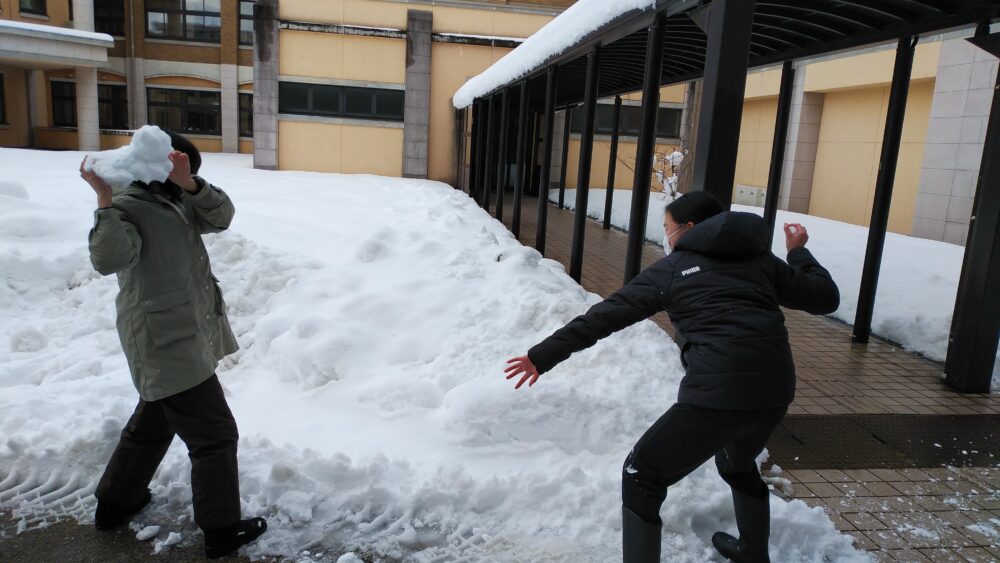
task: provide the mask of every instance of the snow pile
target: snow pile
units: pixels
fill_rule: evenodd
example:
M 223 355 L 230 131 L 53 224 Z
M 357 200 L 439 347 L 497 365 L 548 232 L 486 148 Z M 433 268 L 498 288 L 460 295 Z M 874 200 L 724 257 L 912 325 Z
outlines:
M 241 351 L 225 359 L 218 370 L 240 428 L 240 473 L 245 516 L 266 516 L 270 530 L 246 552 L 252 557 L 276 555 L 335 561 L 377 557 L 408 561 L 609 561 L 620 557 L 620 475 L 622 461 L 637 438 L 673 401 L 682 372 L 675 344 L 652 322 L 637 324 L 564 363 L 528 390 L 515 391 L 502 374 L 504 364 L 599 299 L 576 285 L 558 264 L 519 244 L 465 194 L 437 182 L 372 177 L 252 170 L 249 156 L 206 154 L 203 174 L 233 196 L 238 213 L 230 231 L 205 237 L 216 275 L 220 277 Z M 114 325 L 115 278 L 98 276 L 88 263 L 86 243 L 95 196 L 75 173 L 81 154 L 2 150 L 0 164 L 6 176 L 27 186 L 31 200 L 6 198 L 0 207 L 0 436 L 0 505 L 27 529 L 61 517 L 91 519 L 95 484 L 136 401 Z M 664 551 L 673 562 L 717 560 L 709 538 L 716 529 L 735 530 L 729 490 L 710 461 L 673 489 L 664 508 Z M 783 561 L 864 561 L 821 509 L 773 498 L 772 559 Z M 190 507 L 190 465 L 181 442 L 174 441 L 152 483 L 153 501 L 138 517 L 144 526 L 160 526 L 153 549 L 169 547 L 172 538 L 198 538 Z
M 147 125 L 135 131 L 130 144 L 119 148 L 87 155 L 84 167 L 94 172 L 111 185 L 125 186 L 135 181 L 149 182 L 166 180 L 173 166 L 168 157 L 172 150 L 170 137 L 157 126 Z
M 872 329 L 875 334 L 938 361 L 945 359 L 964 251 L 960 246 L 887 232 L 877 292 Z M 787 255 L 782 228 L 783 223 L 800 223 L 807 227 L 810 237 L 808 247 L 822 264 L 831 272 L 841 291 L 841 306 L 832 316 L 849 323 L 854 323 L 868 234 L 868 228 L 827 219 L 779 210 L 772 250 L 779 258 Z M 645 239 L 659 243 L 663 238 L 662 213 L 670 198 L 662 193 L 650 193 Z M 631 205 L 631 190 L 616 190 L 613 197 L 612 224 L 617 227 L 627 229 Z M 605 189 L 592 189 L 588 197 L 588 217 L 603 218 L 605 203 Z M 992 390 L 1000 393 L 1000 356 L 998 356 L 993 378 Z M 574 209 L 576 190 L 566 190 L 564 205 Z M 734 210 L 763 214 L 762 208 L 733 205 Z M 552 190 L 549 197 L 550 201 L 557 201 L 558 191 Z
M 472 104 L 475 99 L 532 72 L 553 56 L 562 52 L 605 24 L 630 11 L 652 9 L 657 0 L 579 0 L 513 50 L 480 74 L 466 82 L 453 96 L 454 107 L 462 109 Z
M 0 20 L 0 32 L 16 34 L 22 34 L 27 31 L 33 35 L 42 35 L 67 41 L 78 40 L 106 45 L 108 47 L 113 47 L 114 43 L 113 37 L 104 33 L 91 32 L 42 24 L 8 20 Z

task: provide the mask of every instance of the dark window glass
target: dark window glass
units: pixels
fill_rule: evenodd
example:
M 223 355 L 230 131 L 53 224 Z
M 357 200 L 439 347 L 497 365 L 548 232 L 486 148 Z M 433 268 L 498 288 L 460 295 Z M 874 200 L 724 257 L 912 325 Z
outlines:
M 680 123 L 682 110 L 674 108 L 660 108 L 658 113 L 657 122 L 657 137 L 676 138 L 680 137 Z
M 401 90 L 349 87 L 303 83 L 281 82 L 279 86 L 279 112 L 293 114 L 371 119 L 394 121 L 403 121 L 405 92 Z
M 252 94 L 246 93 L 239 93 L 239 135 L 242 137 L 253 137 L 253 99 Z
M 19 4 L 21 13 L 25 13 L 37 15 L 47 15 L 46 0 L 20 0 Z
M 383 119 L 392 120 L 403 120 L 404 114 L 404 91 L 400 90 L 376 90 L 375 95 L 375 101 L 376 105 L 375 110 L 377 116 Z
M 253 10 L 256 0 L 240 0 L 239 7 L 239 19 L 240 23 L 239 32 L 239 44 L 244 45 L 252 45 L 254 37 L 253 29 Z
M 309 91 L 308 84 L 285 82 L 279 82 L 279 112 L 288 113 L 309 113 Z
M 326 115 L 338 115 L 342 113 L 342 109 L 341 100 L 342 92 L 340 88 L 335 86 L 319 85 L 308 85 L 311 95 L 311 104 L 308 111 Z
M 598 105 L 595 114 L 595 132 L 599 134 L 605 134 L 609 135 L 612 133 L 613 125 L 613 113 L 614 107 L 609 105 Z
M 641 107 L 637 106 L 623 106 L 621 118 L 621 134 L 631 136 L 638 136 L 641 124 Z
M 221 35 L 220 0 L 147 0 L 145 6 L 147 23 L 146 37 L 215 43 L 219 43 Z
M 7 123 L 6 109 L 5 102 L 4 75 L 0 73 L 0 123 L 5 124 Z
M 657 113 L 656 136 L 660 138 L 679 138 L 681 109 L 673 108 L 659 108 Z M 621 112 L 620 135 L 635 136 L 639 135 L 642 119 L 641 106 L 628 106 L 622 105 Z M 599 104 L 596 109 L 595 116 L 595 134 L 610 135 L 612 127 L 613 105 L 605 104 Z M 572 111 L 571 124 L 571 132 L 579 134 L 583 132 L 583 111 Z
M 75 83 L 52 81 L 51 86 L 52 112 L 53 126 L 58 127 L 77 127 L 76 108 Z
M 99 125 L 101 129 L 128 129 L 127 87 L 123 85 L 98 85 Z
M 186 133 L 217 135 L 221 134 L 221 96 L 219 92 L 175 90 L 156 88 L 147 88 L 147 96 L 149 123 L 162 127 Z
M 95 31 L 101 33 L 106 33 L 113 36 L 120 37 L 124 37 L 124 13 L 125 15 L 124 4 L 125 0 L 94 0 Z
M 345 88 L 346 99 L 345 110 L 346 115 L 366 117 L 374 115 L 374 98 L 373 93 L 370 89 L 352 88 Z

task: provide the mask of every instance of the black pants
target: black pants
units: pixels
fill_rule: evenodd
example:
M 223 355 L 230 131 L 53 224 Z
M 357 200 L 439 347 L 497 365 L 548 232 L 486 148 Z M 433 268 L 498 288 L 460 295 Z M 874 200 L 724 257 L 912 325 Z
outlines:
M 625 461 L 622 478 L 622 497 L 624 506 L 650 523 L 660 523 L 659 510 L 666 497 L 667 489 L 713 456 L 721 476 L 733 488 L 745 494 L 756 497 L 767 496 L 768 489 L 761 479 L 755 460 L 765 446 L 770 435 L 783 418 L 788 407 L 753 410 L 717 410 L 686 404 L 675 404 L 654 423 L 639 440 Z
M 161 400 L 149 402 L 140 400 L 128 423 L 97 487 L 95 495 L 100 502 L 122 507 L 133 506 L 141 501 L 153 476 L 175 435 L 179 436 L 187 446 L 192 466 L 191 480 L 195 522 L 203 531 L 229 526 L 241 518 L 237 458 L 238 430 L 217 377 L 213 377 L 192 388 Z

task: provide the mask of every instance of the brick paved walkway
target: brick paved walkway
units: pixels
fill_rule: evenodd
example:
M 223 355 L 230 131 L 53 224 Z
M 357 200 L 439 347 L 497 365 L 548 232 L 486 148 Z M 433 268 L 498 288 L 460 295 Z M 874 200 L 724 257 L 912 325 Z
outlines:
M 869 551 L 877 561 L 1000 561 L 1000 440 L 991 434 L 976 438 L 985 445 L 975 452 L 980 467 L 956 467 L 940 463 L 933 467 L 895 467 L 887 444 L 885 459 L 867 469 L 791 469 L 764 472 L 766 476 L 776 479 L 776 494 L 824 509 L 839 529 L 855 538 L 858 547 Z M 852 344 L 850 326 L 835 320 L 794 311 L 785 311 L 798 374 L 797 395 L 785 424 L 818 416 L 846 422 L 850 415 L 869 415 L 864 419 L 875 424 L 885 415 L 913 415 L 912 436 L 902 438 L 912 442 L 925 426 L 955 415 L 979 415 L 992 419 L 1000 413 L 1000 395 L 962 394 L 950 390 L 942 381 L 943 366 L 873 337 L 869 345 Z M 616 230 L 603 230 L 597 221 L 587 220 L 582 285 L 588 290 L 606 297 L 622 285 L 627 234 Z M 549 205 L 546 255 L 568 267 L 572 235 L 573 212 Z M 538 199 L 524 198 L 520 239 L 526 246 L 534 246 Z M 661 247 L 646 243 L 642 265 L 647 266 L 663 255 Z M 666 314 L 658 314 L 653 319 L 669 333 L 673 332 Z M 508 197 L 503 218 L 509 228 L 513 201 Z M 962 444 L 930 444 L 962 454 Z M 838 447 L 851 449 L 851 442 L 842 440 Z M 840 431 L 831 423 L 833 438 Z

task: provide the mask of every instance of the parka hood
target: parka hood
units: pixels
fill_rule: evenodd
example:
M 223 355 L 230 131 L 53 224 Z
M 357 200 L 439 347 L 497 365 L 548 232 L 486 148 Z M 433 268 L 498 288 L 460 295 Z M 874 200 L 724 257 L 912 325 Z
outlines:
M 763 253 L 769 251 L 767 225 L 761 217 L 752 213 L 728 211 L 718 214 L 696 225 L 678 239 L 674 251 L 687 250 L 714 257 L 726 259 L 739 258 Z

